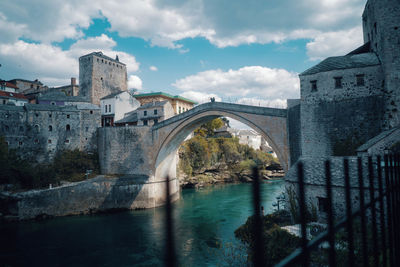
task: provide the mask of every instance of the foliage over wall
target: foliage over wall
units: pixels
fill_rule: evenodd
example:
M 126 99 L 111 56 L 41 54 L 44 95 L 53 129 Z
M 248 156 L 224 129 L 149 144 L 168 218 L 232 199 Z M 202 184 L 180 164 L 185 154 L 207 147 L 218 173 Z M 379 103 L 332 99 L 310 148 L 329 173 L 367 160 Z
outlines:
M 195 131 L 195 136 L 183 143 L 179 150 L 179 155 L 180 159 L 179 164 L 179 169 L 189 176 L 200 173 L 205 169 L 216 165 L 220 163 L 224 163 L 232 170 L 237 173 L 240 173 L 249 169 L 253 166 L 258 165 L 262 168 L 269 165 L 278 163 L 277 159 L 271 155 L 259 150 L 255 150 L 247 145 L 240 144 L 238 138 L 213 137 L 214 129 L 220 128 L 223 124 L 222 120 L 218 118 L 203 125 Z
M 86 170 L 93 170 L 93 174 L 99 172 L 99 164 L 97 154 L 88 154 L 77 150 L 67 150 L 59 152 L 51 164 L 32 164 L 30 160 L 19 157 L 14 150 L 9 150 L 5 141 L 4 137 L 0 137 L 0 184 L 11 184 L 18 189 L 31 189 L 48 187 L 51 184 L 56 185 L 60 183 L 60 181 L 79 181 L 84 179 Z

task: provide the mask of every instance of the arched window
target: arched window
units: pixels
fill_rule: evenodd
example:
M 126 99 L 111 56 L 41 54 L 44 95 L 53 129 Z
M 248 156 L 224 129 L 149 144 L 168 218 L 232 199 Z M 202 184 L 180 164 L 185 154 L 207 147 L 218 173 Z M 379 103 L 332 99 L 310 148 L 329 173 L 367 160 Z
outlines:
M 70 125 L 68 123 L 66 126 L 66 131 L 70 131 Z
M 48 129 L 51 133 L 52 129 L 52 125 L 49 125 Z
M 38 126 L 37 123 L 34 127 L 36 133 L 38 133 L 40 130 L 39 124 Z

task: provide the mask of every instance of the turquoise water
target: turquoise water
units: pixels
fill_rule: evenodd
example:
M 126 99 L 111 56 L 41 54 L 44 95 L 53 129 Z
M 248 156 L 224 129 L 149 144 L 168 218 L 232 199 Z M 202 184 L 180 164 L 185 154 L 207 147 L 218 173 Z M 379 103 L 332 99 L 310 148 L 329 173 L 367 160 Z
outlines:
M 165 208 L 157 208 L 146 210 L 121 212 L 117 213 L 85 216 L 76 216 L 56 218 L 38 222 L 28 222 L 0 225 L 0 266 L 58 266 L 158 266 L 163 264 L 165 243 L 164 230 Z M 192 189 L 186 189 L 182 191 L 181 199 L 173 204 L 174 231 L 176 242 L 176 248 L 181 266 L 223 266 L 226 253 L 223 248 L 230 244 L 240 243 L 234 238 L 234 230 L 246 221 L 247 217 L 252 213 L 251 184 L 230 184 L 210 187 L 198 190 Z M 283 181 L 268 182 L 261 185 L 263 204 L 266 213 L 273 211 L 272 205 L 283 189 Z

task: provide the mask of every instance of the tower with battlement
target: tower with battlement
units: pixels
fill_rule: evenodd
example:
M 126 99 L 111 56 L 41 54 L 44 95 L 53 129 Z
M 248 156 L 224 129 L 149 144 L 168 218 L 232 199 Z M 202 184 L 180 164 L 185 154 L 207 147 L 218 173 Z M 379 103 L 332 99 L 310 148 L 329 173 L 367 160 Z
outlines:
M 94 52 L 80 57 L 79 60 L 79 76 L 80 90 L 79 95 L 87 98 L 92 104 L 100 105 L 100 98 L 119 91 L 127 91 L 127 72 L 126 65 L 118 60 L 118 55 L 115 60 L 105 55 L 101 52 Z

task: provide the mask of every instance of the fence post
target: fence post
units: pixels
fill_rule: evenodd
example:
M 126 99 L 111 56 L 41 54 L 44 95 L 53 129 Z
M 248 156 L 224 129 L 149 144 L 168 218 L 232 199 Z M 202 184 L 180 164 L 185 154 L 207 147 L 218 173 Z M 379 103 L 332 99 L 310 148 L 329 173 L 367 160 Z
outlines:
M 352 212 L 351 197 L 350 179 L 349 174 L 349 161 L 346 157 L 343 162 L 344 171 L 345 187 L 346 209 L 346 214 L 347 220 L 346 224 L 347 230 L 348 252 L 348 266 L 354 266 L 354 245 L 353 224 Z
M 325 163 L 326 188 L 326 193 L 328 204 L 328 240 L 330 248 L 329 249 L 329 266 L 336 266 L 335 249 L 334 227 L 334 221 L 332 200 L 331 167 L 330 162 L 328 159 Z
M 302 265 L 305 266 L 309 266 L 309 251 L 307 247 L 307 237 L 306 226 L 307 220 L 306 216 L 307 210 L 305 198 L 304 174 L 303 169 L 303 163 L 299 161 L 298 168 L 298 173 L 299 195 L 299 202 L 300 214 L 301 228 L 301 232 L 302 238 L 301 236 L 302 254 Z

